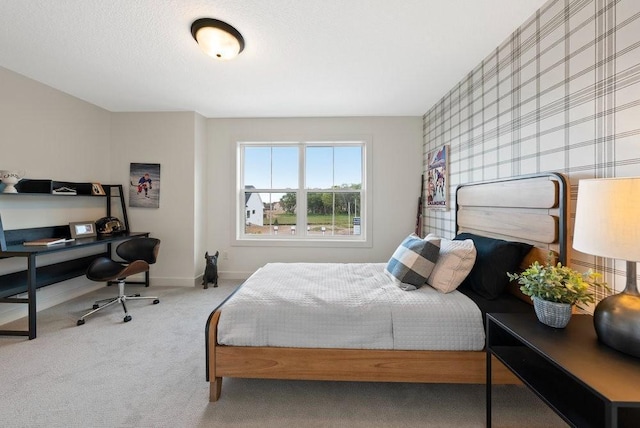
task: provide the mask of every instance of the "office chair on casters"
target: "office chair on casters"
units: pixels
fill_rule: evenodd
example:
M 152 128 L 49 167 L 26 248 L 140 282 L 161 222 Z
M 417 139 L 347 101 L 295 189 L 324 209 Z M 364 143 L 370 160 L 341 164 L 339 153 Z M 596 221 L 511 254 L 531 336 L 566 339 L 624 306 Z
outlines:
M 117 281 L 119 290 L 117 297 L 97 301 L 93 306 L 93 310 L 85 314 L 77 321 L 77 325 L 85 324 L 85 318 L 99 311 L 116 303 L 121 303 L 125 313 L 124 322 L 128 322 L 132 319 L 127 310 L 125 303 L 128 300 L 152 299 L 154 304 L 160 303 L 158 297 L 134 295 L 125 295 L 124 288 L 126 277 L 149 271 L 150 265 L 155 263 L 158 255 L 160 243 L 159 239 L 143 237 L 145 238 L 134 238 L 121 243 L 116 249 L 116 254 L 126 262 L 117 262 L 108 257 L 100 257 L 94 260 L 87 269 L 86 275 L 89 280 L 100 282 Z

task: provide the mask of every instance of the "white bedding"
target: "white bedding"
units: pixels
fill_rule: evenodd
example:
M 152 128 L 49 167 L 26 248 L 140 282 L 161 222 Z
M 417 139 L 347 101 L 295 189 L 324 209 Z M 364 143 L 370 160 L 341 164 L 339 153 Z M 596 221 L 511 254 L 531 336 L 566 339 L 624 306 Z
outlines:
M 482 350 L 485 342 L 481 311 L 471 300 L 457 291 L 443 294 L 426 285 L 415 291 L 402 291 L 384 271 L 386 263 L 269 263 L 253 274 L 234 295 L 223 305 L 218 325 L 218 342 L 223 345 L 328 348 L 429 350 Z

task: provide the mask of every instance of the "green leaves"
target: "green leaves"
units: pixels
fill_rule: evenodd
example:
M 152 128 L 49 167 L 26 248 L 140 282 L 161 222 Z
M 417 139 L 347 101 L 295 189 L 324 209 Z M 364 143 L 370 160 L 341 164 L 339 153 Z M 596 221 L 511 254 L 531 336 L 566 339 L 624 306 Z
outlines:
M 525 295 L 559 303 L 578 304 L 594 303 L 595 299 L 592 287 L 600 287 L 609 289 L 606 283 L 601 281 L 602 275 L 591 270 L 582 274 L 560 263 L 552 266 L 548 261 L 543 265 L 536 261 L 520 274 L 506 273 L 511 281 L 516 281 L 521 285 L 520 289 Z

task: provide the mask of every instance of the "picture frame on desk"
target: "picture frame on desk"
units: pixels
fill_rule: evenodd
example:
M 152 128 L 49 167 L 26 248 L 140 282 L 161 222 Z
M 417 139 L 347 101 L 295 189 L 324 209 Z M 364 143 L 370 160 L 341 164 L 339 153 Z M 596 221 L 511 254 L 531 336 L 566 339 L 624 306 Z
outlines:
M 75 239 L 78 239 L 97 236 L 95 224 L 93 221 L 85 221 L 83 222 L 72 222 L 69 224 L 71 237 Z

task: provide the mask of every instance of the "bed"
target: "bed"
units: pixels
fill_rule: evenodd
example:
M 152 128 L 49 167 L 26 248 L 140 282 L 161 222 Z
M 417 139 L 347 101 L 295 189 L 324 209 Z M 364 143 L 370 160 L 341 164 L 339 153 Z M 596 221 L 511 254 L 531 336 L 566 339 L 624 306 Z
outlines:
M 376 285 L 367 292 L 365 304 L 352 304 L 348 312 L 364 310 L 371 313 L 369 320 L 354 328 L 354 321 L 347 316 L 340 323 L 322 322 L 308 337 L 320 338 L 320 343 L 305 340 L 305 334 L 298 331 L 283 332 L 285 324 L 297 326 L 289 319 L 265 322 L 266 328 L 258 318 L 243 320 L 243 315 L 233 315 L 234 306 L 241 307 L 252 300 L 251 291 L 257 288 L 256 284 L 274 280 L 273 272 L 280 272 L 280 278 L 286 278 L 287 264 L 274 263 L 261 268 L 211 313 L 206 325 L 206 348 L 207 380 L 210 384 L 210 401 L 217 401 L 221 394 L 222 381 L 224 377 L 279 379 L 438 383 L 485 383 L 486 355 L 484 351 L 484 337 L 460 341 L 464 346 L 437 345 L 434 349 L 414 349 L 411 343 L 424 341 L 415 335 L 430 328 L 428 323 L 409 331 L 406 340 L 397 340 L 394 331 L 388 339 L 388 318 L 398 318 L 405 310 L 387 305 L 380 305 L 381 301 L 413 299 L 428 299 L 441 297 L 475 307 L 475 324 L 480 316 L 481 331 L 486 313 L 530 311 L 531 306 L 514 284 L 488 298 L 481 291 L 467 285 L 446 294 L 433 291 L 426 285 L 414 291 L 401 290 L 397 284 L 384 283 L 383 271 L 389 264 L 348 264 L 350 279 L 344 283 L 358 282 L 369 276 Z M 478 249 L 478 257 L 472 272 L 474 276 L 480 262 L 483 240 L 528 245 L 517 265 L 521 268 L 527 266 L 534 260 L 545 261 L 551 253 L 556 260 L 567 263 L 567 183 L 563 175 L 555 173 L 544 173 L 463 185 L 456 189 L 456 228 L 460 242 L 471 236 Z M 299 278 L 306 272 L 331 272 L 345 267 L 332 264 L 290 264 L 303 271 L 293 271 L 288 275 Z M 518 383 L 517 379 L 496 361 L 492 382 L 497 384 Z M 279 308 L 289 298 L 286 294 L 271 296 L 273 308 Z M 322 295 L 321 300 L 344 300 L 350 302 L 351 289 L 346 289 L 347 296 Z M 278 290 L 295 288 L 295 282 L 288 283 L 283 279 L 281 284 L 274 282 L 270 288 Z M 351 339 L 340 331 L 361 329 L 360 339 Z M 249 341 L 241 337 L 240 331 L 260 336 Z M 335 313 L 327 312 L 324 321 L 336 319 Z M 334 274 L 324 273 L 323 281 Z M 312 301 L 311 307 L 322 306 Z M 250 306 L 249 312 L 260 311 Z M 415 321 L 407 320 L 405 324 L 411 325 Z

